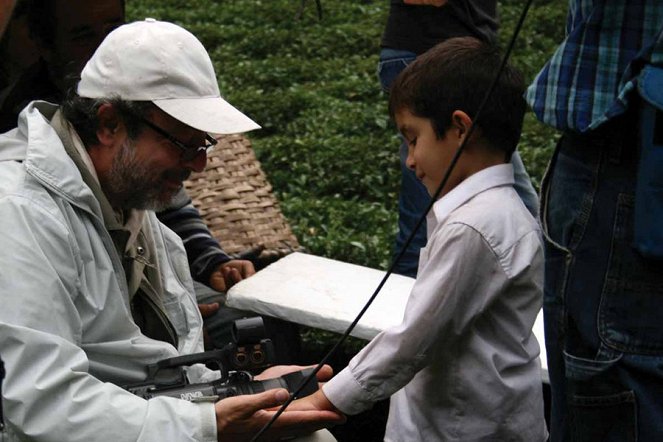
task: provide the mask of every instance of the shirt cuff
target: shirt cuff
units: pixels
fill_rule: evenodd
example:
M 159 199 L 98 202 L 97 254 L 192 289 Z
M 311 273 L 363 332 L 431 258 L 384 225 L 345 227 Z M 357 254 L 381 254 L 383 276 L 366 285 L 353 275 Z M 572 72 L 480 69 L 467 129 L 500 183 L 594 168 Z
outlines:
M 354 376 L 350 368 L 348 366 L 326 383 L 322 387 L 323 392 L 329 401 L 338 409 L 345 414 L 350 415 L 354 415 L 371 408 L 376 401 L 372 398 L 372 394 L 363 388 L 359 382 Z
M 218 440 L 216 421 L 216 417 L 215 408 L 213 403 L 201 403 L 200 406 L 201 428 L 201 440 L 204 442 L 217 442 Z

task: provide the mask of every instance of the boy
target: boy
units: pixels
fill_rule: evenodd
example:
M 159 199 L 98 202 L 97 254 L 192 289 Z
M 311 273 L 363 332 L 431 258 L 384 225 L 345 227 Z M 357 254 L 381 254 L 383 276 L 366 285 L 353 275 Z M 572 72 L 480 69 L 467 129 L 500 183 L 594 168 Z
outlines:
M 524 86 L 520 73 L 506 67 L 440 197 L 428 215 L 428 243 L 421 253 L 418 276 L 410 295 L 402 324 L 382 332 L 352 360 L 348 366 L 314 395 L 292 403 L 295 408 L 336 409 L 351 415 L 369 408 L 374 402 L 392 396 L 385 440 L 394 441 L 546 440 L 538 344 L 531 330 L 542 301 L 543 260 L 538 225 L 513 189 L 513 170 L 508 161 L 519 140 L 525 106 L 522 96 Z M 466 136 L 477 110 L 502 60 L 496 49 L 473 38 L 457 38 L 441 43 L 414 61 L 395 81 L 390 98 L 390 112 L 408 144 L 407 164 L 433 195 L 457 149 Z

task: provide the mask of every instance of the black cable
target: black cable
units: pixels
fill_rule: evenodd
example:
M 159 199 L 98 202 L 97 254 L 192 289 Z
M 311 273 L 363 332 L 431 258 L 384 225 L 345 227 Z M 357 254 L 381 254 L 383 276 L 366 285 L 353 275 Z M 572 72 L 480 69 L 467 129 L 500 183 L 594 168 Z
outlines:
M 446 171 L 440 184 L 432 197 L 425 211 L 420 218 L 403 246 L 374 292 L 357 316 L 329 352 L 323 358 L 311 373 L 279 409 L 272 418 L 250 441 L 257 441 L 262 434 L 270 428 L 276 420 L 285 410 L 290 403 L 297 398 L 304 386 L 312 379 L 335 352 L 339 346 L 343 344 L 379 293 L 392 273 L 396 265 L 405 253 L 417 232 L 448 181 L 449 177 L 474 130 L 476 124 L 488 99 L 492 94 L 504 70 L 533 0 L 527 0 L 503 57 L 500 67 L 476 113 L 466 136 L 456 151 Z
M 315 0 L 317 14 L 318 16 L 318 20 L 321 21 L 323 17 L 323 12 L 321 2 L 321 0 Z M 306 0 L 301 0 L 300 6 L 298 11 L 295 17 L 296 19 L 300 19 L 303 17 L 304 7 L 305 9 Z
M 4 363 L 1 358 L 0 361 L 0 432 L 4 431 L 4 418 L 2 406 L 2 384 L 5 376 L 5 372 Z

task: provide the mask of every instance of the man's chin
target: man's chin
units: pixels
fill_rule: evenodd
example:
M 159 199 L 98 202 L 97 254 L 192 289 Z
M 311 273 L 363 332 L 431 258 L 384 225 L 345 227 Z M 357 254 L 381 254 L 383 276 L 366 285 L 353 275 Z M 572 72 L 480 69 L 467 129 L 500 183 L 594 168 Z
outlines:
M 164 188 L 157 197 L 150 201 L 150 210 L 158 212 L 166 209 L 172 206 L 173 201 L 175 197 L 182 189 L 183 185 L 181 183 L 177 186 L 169 186 Z

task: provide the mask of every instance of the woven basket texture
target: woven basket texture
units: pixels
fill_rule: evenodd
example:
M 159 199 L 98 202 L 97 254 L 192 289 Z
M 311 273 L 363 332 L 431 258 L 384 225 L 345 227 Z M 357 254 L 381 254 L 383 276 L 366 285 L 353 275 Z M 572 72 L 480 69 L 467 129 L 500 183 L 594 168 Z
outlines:
M 218 145 L 208 154 L 207 166 L 203 172 L 193 174 L 185 184 L 188 193 L 213 235 L 218 240 L 225 251 L 230 254 L 240 254 L 256 248 L 264 248 L 260 256 L 283 256 L 301 248 L 279 207 L 278 203 L 251 146 L 250 140 L 242 134 L 218 136 Z

